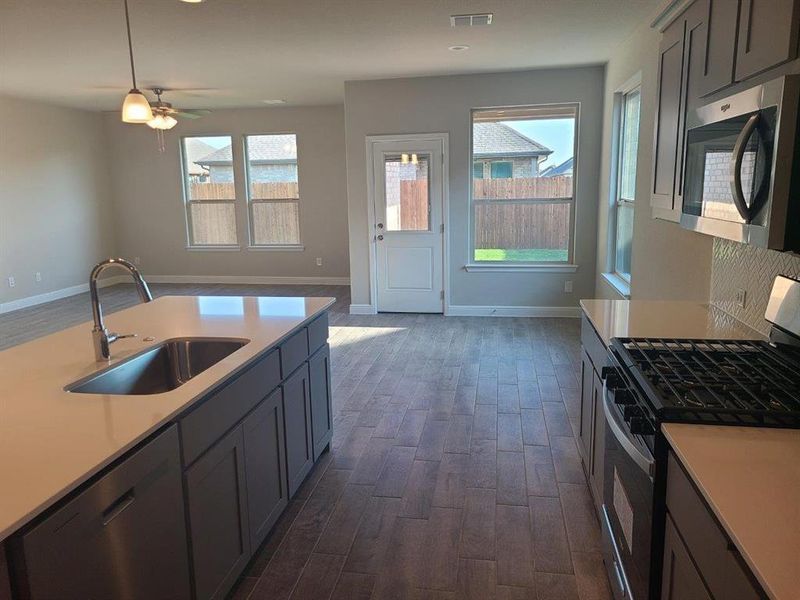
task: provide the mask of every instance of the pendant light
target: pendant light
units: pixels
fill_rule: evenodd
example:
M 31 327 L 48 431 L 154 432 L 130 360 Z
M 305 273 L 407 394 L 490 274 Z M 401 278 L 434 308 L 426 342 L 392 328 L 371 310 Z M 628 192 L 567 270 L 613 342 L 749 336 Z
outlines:
M 149 101 L 137 88 L 136 83 L 134 60 L 132 46 L 129 13 L 128 4 L 128 0 L 124 0 L 127 33 L 132 79 L 132 87 L 126 96 L 123 103 L 121 116 L 123 122 L 130 123 L 146 123 L 154 118 L 153 116 Z

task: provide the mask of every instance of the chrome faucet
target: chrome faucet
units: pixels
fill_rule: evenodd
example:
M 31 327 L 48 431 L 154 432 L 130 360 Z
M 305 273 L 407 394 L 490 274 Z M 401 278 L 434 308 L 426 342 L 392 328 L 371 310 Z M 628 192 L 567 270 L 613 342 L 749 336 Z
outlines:
M 152 301 L 152 296 L 148 287 L 137 268 L 127 260 L 120 258 L 110 258 L 99 263 L 91 270 L 89 285 L 94 325 L 92 333 L 96 361 L 106 361 L 110 359 L 110 345 L 119 339 L 135 337 L 136 334 L 119 335 L 108 331 L 105 326 L 97 288 L 97 280 L 101 273 L 110 267 L 119 267 L 128 271 L 134 280 L 140 298 L 143 303 Z

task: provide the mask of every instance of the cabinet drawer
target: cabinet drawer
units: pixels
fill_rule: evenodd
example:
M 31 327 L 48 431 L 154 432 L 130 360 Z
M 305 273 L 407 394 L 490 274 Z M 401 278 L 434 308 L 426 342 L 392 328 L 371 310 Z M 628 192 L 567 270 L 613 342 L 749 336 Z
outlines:
M 235 425 L 251 410 L 274 389 L 279 385 L 281 380 L 279 353 L 274 350 L 250 367 L 232 381 L 224 383 L 222 388 L 215 392 L 179 422 L 183 447 L 183 463 L 189 465 L 226 432 Z
M 325 312 L 308 325 L 308 343 L 309 353 L 313 354 L 318 349 L 327 343 L 329 332 L 328 314 Z
M 595 330 L 587 316 L 583 313 L 581 327 L 581 343 L 585 351 L 598 374 L 602 374 L 603 367 L 610 365 L 609 351 L 607 347 Z
M 309 356 L 309 349 L 307 327 L 300 330 L 285 340 L 280 347 L 281 371 L 281 377 L 283 380 L 299 367 Z
M 667 487 L 667 509 L 687 548 L 714 597 L 729 600 L 755 600 L 762 597 L 751 582 L 748 574 L 741 562 L 738 552 L 722 530 L 689 479 L 674 454 L 670 452 L 668 462 Z
M 13 559 L 23 598 L 117 598 L 124 586 L 125 598 L 136 599 L 186 598 L 190 594 L 188 560 L 186 554 L 186 537 L 177 429 L 172 426 L 108 472 L 46 518 L 21 535 L 15 542 L 19 550 Z

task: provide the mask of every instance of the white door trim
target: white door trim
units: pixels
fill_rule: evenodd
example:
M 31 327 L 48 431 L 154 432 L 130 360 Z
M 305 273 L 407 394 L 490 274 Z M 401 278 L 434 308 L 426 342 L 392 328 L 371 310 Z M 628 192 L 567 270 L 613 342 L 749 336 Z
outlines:
M 444 292 L 443 309 L 443 314 L 447 316 L 450 305 L 449 264 L 450 264 L 449 249 L 449 133 L 425 133 L 423 134 L 369 135 L 366 139 L 367 185 L 367 238 L 369 246 L 368 259 L 369 257 L 370 309 L 372 314 L 377 314 L 377 270 L 376 243 L 374 235 L 375 211 L 375 177 L 373 155 L 373 146 L 378 143 L 393 142 L 426 141 L 441 141 L 443 154 L 442 163 L 442 218 L 444 227 L 443 246 L 442 284 Z

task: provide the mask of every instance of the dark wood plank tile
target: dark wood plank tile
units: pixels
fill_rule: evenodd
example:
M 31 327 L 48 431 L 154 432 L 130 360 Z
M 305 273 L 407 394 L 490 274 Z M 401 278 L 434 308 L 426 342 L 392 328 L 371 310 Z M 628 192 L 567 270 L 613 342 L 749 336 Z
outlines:
M 344 556 L 313 553 L 305 567 L 301 576 L 290 598 L 294 600 L 317 600 L 321 598 L 328 598 L 332 593 L 339 578 L 344 560 Z
M 494 489 L 496 485 L 497 459 L 496 440 L 473 440 L 471 443 L 471 449 L 468 474 L 468 486 L 480 488 L 489 488 Z
M 392 447 L 393 440 L 374 437 L 368 441 L 363 452 L 354 469 L 349 481 L 350 483 L 371 485 L 376 482 L 382 470 L 388 455 Z
M 494 600 L 496 596 L 496 566 L 494 561 L 462 559 L 459 561 L 458 578 L 458 600 Z
M 348 483 L 339 499 L 333 512 L 317 543 L 315 552 L 334 555 L 346 555 L 349 551 L 365 508 L 372 492 L 372 486 L 358 485 Z
M 585 483 L 585 478 L 584 473 L 580 462 L 580 458 L 574 438 L 570 437 L 553 437 L 551 440 L 551 451 L 556 473 L 557 481 L 567 483 Z
M 520 414 L 523 438 L 524 445 L 540 445 L 545 446 L 549 445 L 549 439 L 543 411 L 539 409 L 522 409 Z
M 497 451 L 497 503 L 524 506 L 528 506 L 526 483 L 526 475 L 524 457 L 523 452 L 509 452 Z
M 375 576 L 359 573 L 342 572 L 334 590 L 331 596 L 330 600 L 370 600 L 373 590 L 375 582 Z
M 495 405 L 476 404 L 473 422 L 472 436 L 473 440 L 488 439 L 497 439 L 497 413 Z
M 512 586 L 498 585 L 496 589 L 496 596 L 497 600 L 537 600 L 537 596 L 535 587 L 516 587 Z
M 569 547 L 566 534 L 561 504 L 558 498 L 553 498 L 530 496 L 529 500 L 532 529 L 533 533 L 534 567 L 537 572 L 558 573 L 570 574 L 573 572 Z
M 361 427 L 355 426 L 351 430 L 349 435 L 340 448 L 334 453 L 332 467 L 338 469 L 354 469 L 371 438 L 374 429 L 369 427 Z
M 391 410 L 384 410 L 381 418 L 376 425 L 373 434 L 373 438 L 395 438 L 405 415 L 405 408 Z
M 405 517 L 427 519 L 429 515 L 438 476 L 439 462 L 414 460 L 403 497 L 403 501 L 400 516 Z
M 578 594 L 581 600 L 612 600 L 613 596 L 601 554 L 596 552 L 573 552 L 572 557 Z
M 470 488 L 466 492 L 461 541 L 459 547 L 459 556 L 463 558 L 494 560 L 495 556 L 495 523 L 496 495 L 494 490 Z
M 456 590 L 459 555 L 459 542 L 461 531 L 462 509 L 434 507 L 430 512 L 428 522 L 423 564 L 423 575 L 421 587 L 434 590 Z
M 519 413 L 520 407 L 520 403 L 518 387 L 516 384 L 504 384 L 498 384 L 498 390 L 497 394 L 498 398 L 498 413 Z
M 564 405 L 560 402 L 544 402 L 543 407 L 544 415 L 548 433 L 551 438 L 555 436 L 572 437 L 573 433 L 572 428 L 569 422 Z
M 416 451 L 416 447 L 394 446 L 390 450 L 381 472 L 376 482 L 375 488 L 373 493 L 377 496 L 402 497 L 410 474 Z
M 485 404 L 496 405 L 498 400 L 498 386 L 496 377 L 487 377 L 481 376 L 478 380 L 477 389 L 476 404 Z
M 497 582 L 504 585 L 529 587 L 534 586 L 534 565 L 529 511 L 527 506 L 510 506 L 498 504 L 496 510 L 496 548 Z
M 534 380 L 535 381 L 520 381 L 517 386 L 520 400 L 520 407 L 530 409 L 541 409 L 541 396 L 539 391 L 538 382 Z
M 399 446 L 417 446 L 427 418 L 428 410 L 414 410 L 408 409 L 405 414 L 395 438 L 395 444 Z
M 386 562 L 386 555 L 389 550 L 396 520 L 401 508 L 401 500 L 397 498 L 384 498 L 372 497 L 365 510 L 354 539 L 344 567 L 344 571 L 351 572 L 377 574 Z
M 435 420 L 429 417 L 424 426 L 420 439 L 415 456 L 417 460 L 437 461 L 441 460 L 444 449 L 444 445 L 449 424 L 449 421 Z
M 465 454 L 445 454 L 440 464 L 432 505 L 438 507 L 445 507 L 460 508 L 464 506 L 464 500 L 467 483 L 469 463 L 469 456 Z
M 497 376 L 499 384 L 512 384 L 516 385 L 517 381 L 517 375 L 516 360 L 513 358 L 503 358 L 498 361 L 498 369 Z
M 450 453 L 469 454 L 473 417 L 466 414 L 453 414 L 450 419 L 449 426 L 445 442 L 444 449 L 444 453 Z
M 557 497 L 559 494 L 550 448 L 547 446 L 525 446 L 524 452 L 526 473 L 527 493 L 534 496 L 544 496 Z
M 537 596 L 538 600 L 580 600 L 574 575 L 536 572 L 536 582 Z
M 424 547 L 428 524 L 426 520 L 413 518 L 396 518 L 390 544 L 392 551 L 384 557 L 384 563 L 379 572 L 373 593 L 372 600 L 412 598 L 417 588 L 421 587 L 424 554 L 420 552 L 420 548 Z
M 600 526 L 596 514 L 593 501 L 587 485 L 583 484 L 560 483 L 558 487 L 564 514 L 569 516 L 565 520 L 571 551 L 592 552 L 601 552 Z
M 540 397 L 543 402 L 561 402 L 562 398 L 556 377 L 553 375 L 538 374 L 537 379 L 540 393 Z
M 521 452 L 523 448 L 523 442 L 520 415 L 512 413 L 501 413 L 497 415 L 497 445 L 498 451 L 504 451 Z
M 453 414 L 461 414 L 472 415 L 474 412 L 474 408 L 476 400 L 477 390 L 477 385 L 466 386 L 460 384 L 456 389 L 453 408 Z

